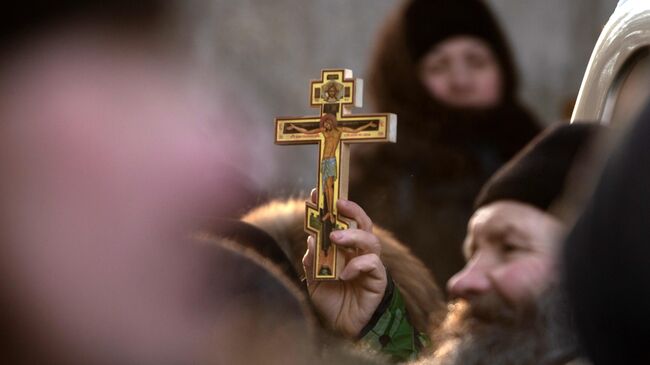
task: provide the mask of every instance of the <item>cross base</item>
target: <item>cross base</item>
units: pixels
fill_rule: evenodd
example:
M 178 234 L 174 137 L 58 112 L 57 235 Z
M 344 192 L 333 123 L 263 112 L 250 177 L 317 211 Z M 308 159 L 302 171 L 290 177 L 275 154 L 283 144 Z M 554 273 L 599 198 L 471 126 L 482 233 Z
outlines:
M 310 233 L 314 234 L 316 239 L 315 262 L 313 276 L 316 280 L 336 280 L 345 264 L 346 259 L 343 250 L 331 242 L 329 238 L 330 233 L 335 230 L 342 230 L 352 228 L 356 228 L 356 222 L 345 217 L 337 216 L 335 225 L 328 219 L 323 219 L 326 213 L 324 209 L 319 209 L 314 203 L 306 202 L 306 209 L 305 230 Z

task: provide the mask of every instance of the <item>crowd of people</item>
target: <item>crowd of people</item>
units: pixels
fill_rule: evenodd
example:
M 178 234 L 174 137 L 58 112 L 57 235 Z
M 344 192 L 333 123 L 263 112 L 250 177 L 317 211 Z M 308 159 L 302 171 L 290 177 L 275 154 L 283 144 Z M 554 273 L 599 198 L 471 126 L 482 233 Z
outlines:
M 0 361 L 7 364 L 163 365 L 190 364 L 341 364 L 500 365 L 542 365 L 647 363 L 646 351 L 649 253 L 645 243 L 650 215 L 650 107 L 623 132 L 596 122 L 558 122 L 544 129 L 518 100 L 516 71 L 506 38 L 488 7 L 480 0 L 406 0 L 387 22 L 371 65 L 370 91 L 377 109 L 400 115 L 399 143 L 355 150 L 351 200 L 338 200 L 337 212 L 356 221 L 356 228 L 332 231 L 329 238 L 348 255 L 338 281 L 313 280 L 314 239 L 303 232 L 304 200 L 278 197 L 239 215 L 259 194 L 226 156 L 239 147 L 227 135 L 227 104 L 216 84 L 197 76 L 180 2 L 162 0 L 53 2 L 33 0 L 3 13 L 0 43 L 0 168 L 1 172 L 0 321 L 7 339 L 0 349 Z

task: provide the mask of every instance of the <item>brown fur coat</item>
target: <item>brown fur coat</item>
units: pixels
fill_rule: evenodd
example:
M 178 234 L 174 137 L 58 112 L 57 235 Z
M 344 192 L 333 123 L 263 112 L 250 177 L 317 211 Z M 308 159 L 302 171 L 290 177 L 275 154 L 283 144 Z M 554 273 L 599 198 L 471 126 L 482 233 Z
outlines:
M 426 267 L 405 245 L 400 242 L 389 232 L 376 226 L 372 228 L 382 244 L 382 251 L 381 258 L 404 297 L 409 315 L 413 325 L 421 331 L 428 330 L 431 325 L 437 325 L 440 314 L 444 311 L 444 304 L 441 292 L 435 283 L 432 276 Z M 287 200 L 276 200 L 254 209 L 245 215 L 242 220 L 265 231 L 277 242 L 293 264 L 297 272 L 303 272 L 302 263 L 302 258 L 306 250 L 306 240 L 307 236 L 303 228 L 305 201 L 297 198 Z

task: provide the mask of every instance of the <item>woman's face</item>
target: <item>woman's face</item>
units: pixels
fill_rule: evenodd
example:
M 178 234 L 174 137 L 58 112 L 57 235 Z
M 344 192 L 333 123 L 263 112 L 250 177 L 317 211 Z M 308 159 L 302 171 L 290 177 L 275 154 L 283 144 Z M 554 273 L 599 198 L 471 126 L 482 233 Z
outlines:
M 486 42 L 472 36 L 459 36 L 445 40 L 430 50 L 421 60 L 419 66 L 419 78 L 431 96 L 435 99 L 451 107 L 470 108 L 487 108 L 497 105 L 500 101 L 502 94 L 502 74 L 497 60 L 493 52 Z

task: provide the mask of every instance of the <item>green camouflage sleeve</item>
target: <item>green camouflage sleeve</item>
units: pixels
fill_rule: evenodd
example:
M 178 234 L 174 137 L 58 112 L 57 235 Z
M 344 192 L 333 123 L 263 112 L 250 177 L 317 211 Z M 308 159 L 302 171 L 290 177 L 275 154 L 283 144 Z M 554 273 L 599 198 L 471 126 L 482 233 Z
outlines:
M 409 361 L 417 358 L 424 346 L 427 346 L 429 342 L 427 336 L 421 333 L 414 328 L 409 321 L 404 301 L 399 289 L 395 286 L 389 275 L 388 277 L 388 285 L 385 295 L 377 310 L 369 322 L 360 334 L 360 340 L 372 348 L 382 353 L 388 355 L 395 363 Z

